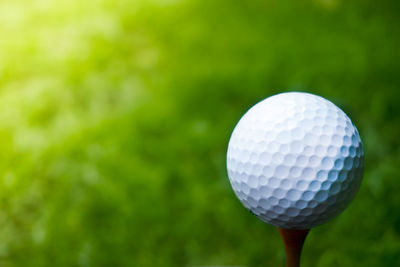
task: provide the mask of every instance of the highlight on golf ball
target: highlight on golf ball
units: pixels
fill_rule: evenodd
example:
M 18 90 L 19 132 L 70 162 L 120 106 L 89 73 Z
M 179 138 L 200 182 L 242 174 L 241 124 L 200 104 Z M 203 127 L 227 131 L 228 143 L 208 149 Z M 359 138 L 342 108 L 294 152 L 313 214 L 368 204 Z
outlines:
M 307 93 L 291 92 L 271 96 L 258 103 L 245 113 L 234 129 L 229 142 L 227 156 L 227 164 L 228 174 L 232 188 L 243 205 L 263 221 L 277 227 L 289 229 L 308 229 L 324 223 L 342 212 L 350 203 L 359 189 L 362 179 L 364 164 L 364 153 L 362 143 L 358 131 L 350 119 L 344 112 L 331 102 L 319 96 Z

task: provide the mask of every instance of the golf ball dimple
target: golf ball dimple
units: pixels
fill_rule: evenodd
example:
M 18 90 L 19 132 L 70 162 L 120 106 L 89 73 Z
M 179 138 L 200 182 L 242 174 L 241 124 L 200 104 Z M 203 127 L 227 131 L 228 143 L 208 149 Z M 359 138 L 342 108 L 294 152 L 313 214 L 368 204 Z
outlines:
M 291 92 L 272 96 L 258 103 L 245 113 L 236 126 L 229 141 L 227 157 L 228 174 L 233 190 L 244 206 L 251 210 L 260 219 L 277 227 L 292 229 L 308 229 L 324 223 L 337 215 L 345 209 L 354 197 L 361 183 L 364 165 L 364 152 L 358 131 L 346 114 L 331 102 L 321 97 L 306 93 Z

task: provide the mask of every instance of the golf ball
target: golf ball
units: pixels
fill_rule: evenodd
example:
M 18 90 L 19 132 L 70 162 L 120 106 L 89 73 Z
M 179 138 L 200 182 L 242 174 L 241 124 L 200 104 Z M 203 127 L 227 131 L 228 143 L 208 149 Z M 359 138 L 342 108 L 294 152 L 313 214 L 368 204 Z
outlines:
M 227 156 L 227 164 L 228 174 L 232 188 L 242 204 L 263 221 L 277 227 L 291 229 L 309 229 L 330 220 L 344 210 L 352 200 L 359 189 L 362 178 L 364 163 L 364 155 L 362 143 L 358 131 L 347 115 L 331 102 L 319 96 L 307 93 L 291 92 L 272 96 L 258 103 L 245 113 L 234 129 L 229 142 Z

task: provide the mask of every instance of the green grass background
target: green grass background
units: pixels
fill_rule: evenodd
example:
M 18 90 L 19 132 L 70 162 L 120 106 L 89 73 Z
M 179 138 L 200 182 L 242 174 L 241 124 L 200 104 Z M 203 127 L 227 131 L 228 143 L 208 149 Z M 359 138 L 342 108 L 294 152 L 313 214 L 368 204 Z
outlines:
M 318 94 L 334 102 L 349 114 L 358 127 L 365 145 L 366 167 L 364 180 L 356 199 L 342 215 L 330 222 L 312 230 L 307 240 L 302 258 L 304 266 L 400 266 L 400 1 L 388 0 L 308 0 L 163 0 L 85 0 L 2 0 L 0 4 L 0 266 L 194 266 L 226 265 L 255 266 L 284 266 L 284 253 L 280 238 L 274 227 L 262 223 L 243 208 L 230 189 L 225 167 L 225 156 L 230 133 L 242 114 L 252 105 L 270 95 L 286 91 L 304 91 Z

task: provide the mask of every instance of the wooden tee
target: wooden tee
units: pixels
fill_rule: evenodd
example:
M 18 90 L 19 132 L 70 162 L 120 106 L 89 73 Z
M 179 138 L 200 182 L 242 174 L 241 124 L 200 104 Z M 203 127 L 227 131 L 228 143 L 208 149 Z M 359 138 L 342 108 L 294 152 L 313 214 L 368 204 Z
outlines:
M 300 265 L 300 260 L 302 248 L 307 235 L 309 231 L 309 229 L 304 230 L 286 229 L 278 228 L 278 230 L 282 238 L 284 244 L 286 255 L 286 267 L 299 267 Z

